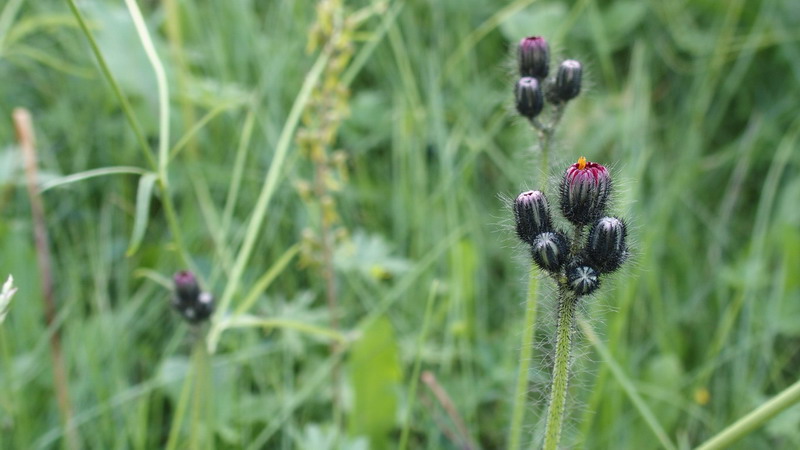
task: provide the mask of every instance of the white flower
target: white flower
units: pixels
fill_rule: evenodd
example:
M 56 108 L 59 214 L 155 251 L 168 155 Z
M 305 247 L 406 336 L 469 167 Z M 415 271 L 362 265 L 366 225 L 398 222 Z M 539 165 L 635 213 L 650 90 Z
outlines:
M 8 311 L 8 307 L 12 298 L 16 292 L 18 288 L 13 287 L 13 276 L 9 275 L 8 279 L 3 285 L 2 290 L 0 290 L 0 323 L 3 322 Z

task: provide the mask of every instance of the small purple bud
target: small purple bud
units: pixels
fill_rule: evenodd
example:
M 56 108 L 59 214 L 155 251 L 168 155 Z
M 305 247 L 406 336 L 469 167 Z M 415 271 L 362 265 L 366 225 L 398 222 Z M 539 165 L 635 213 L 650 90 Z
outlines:
M 578 162 L 567 168 L 560 188 L 560 206 L 565 218 L 577 225 L 587 225 L 598 219 L 604 214 L 606 205 L 611 189 L 611 178 L 606 168 L 598 163 L 588 162 L 582 156 Z
M 570 290 L 571 290 L 580 296 L 590 294 L 596 290 L 600 285 L 599 274 L 593 267 L 581 263 L 577 264 L 571 264 L 567 269 L 567 283 Z
M 565 60 L 560 65 L 557 73 L 555 82 L 552 88 L 552 95 L 547 98 L 552 99 L 558 102 L 566 102 L 578 96 L 581 90 L 582 66 L 580 62 L 576 60 Z
M 184 270 L 176 273 L 173 278 L 175 287 L 175 293 L 179 302 L 186 303 L 191 303 L 195 301 L 200 294 L 200 289 L 196 277 L 191 271 Z
M 548 73 L 550 56 L 549 47 L 546 40 L 543 37 L 537 36 L 523 38 L 520 42 L 518 48 L 518 58 L 520 77 L 533 77 L 541 80 L 547 77 Z
M 214 300 L 212 294 L 201 291 L 195 275 L 189 271 L 180 271 L 174 275 L 175 295 L 172 305 L 186 320 L 193 324 L 201 322 L 209 318 L 214 309 Z
M 627 255 L 627 250 L 626 241 L 627 231 L 625 223 L 620 219 L 613 217 L 604 217 L 595 222 L 589 233 L 586 254 L 591 263 L 596 266 L 599 271 L 603 273 L 608 273 L 612 272 L 620 267 L 624 261 Z
M 552 222 L 548 203 L 545 196 L 541 191 L 534 190 L 521 193 L 516 199 L 514 203 L 514 214 L 516 225 L 516 231 L 519 238 L 523 241 L 529 244 L 533 244 L 535 237 L 541 233 L 552 230 Z
M 542 91 L 538 81 L 534 78 L 530 77 L 524 77 L 519 80 L 515 86 L 515 99 L 517 111 L 523 116 L 531 120 L 541 113 L 544 103 Z
M 534 241 L 531 250 L 534 261 L 541 269 L 554 273 L 559 271 L 566 261 L 568 256 L 569 248 L 567 240 L 563 234 L 558 232 L 545 232 L 538 235 Z

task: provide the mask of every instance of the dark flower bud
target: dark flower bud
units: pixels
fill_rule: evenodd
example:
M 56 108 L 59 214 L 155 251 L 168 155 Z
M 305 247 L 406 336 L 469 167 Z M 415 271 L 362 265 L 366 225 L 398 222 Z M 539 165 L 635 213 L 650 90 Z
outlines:
M 544 103 L 542 91 L 538 81 L 534 78 L 530 77 L 524 77 L 519 80 L 515 86 L 515 97 L 516 107 L 519 113 L 530 120 L 534 119 L 542 111 Z
M 604 217 L 595 222 L 590 231 L 586 250 L 586 254 L 591 263 L 597 267 L 600 272 L 607 273 L 612 272 L 620 267 L 624 261 L 627 254 L 626 238 L 627 232 L 625 223 L 620 219 L 613 217 Z
M 597 270 L 590 266 L 582 263 L 576 263 L 569 266 L 566 271 L 568 287 L 579 296 L 591 294 L 600 286 L 599 274 Z
M 565 218 L 577 225 L 587 225 L 598 219 L 604 214 L 606 205 L 611 189 L 611 180 L 607 169 L 598 163 L 588 162 L 582 156 L 578 162 L 570 166 L 565 172 L 560 191 L 560 205 Z
M 545 196 L 541 191 L 534 190 L 521 193 L 516 199 L 514 203 L 514 214 L 516 225 L 516 231 L 519 238 L 523 241 L 529 244 L 533 244 L 535 237 L 541 233 L 552 230 L 552 222 L 548 203 Z
M 578 96 L 581 90 L 582 68 L 581 63 L 576 60 L 565 60 L 560 64 L 556 77 L 551 94 L 548 98 L 553 100 L 558 103 L 568 101 Z
M 547 41 L 542 37 L 534 36 L 532 37 L 527 37 L 521 40 L 518 47 L 518 54 L 519 72 L 521 77 L 532 77 L 542 80 L 548 75 L 550 53 Z
M 194 302 L 200 294 L 200 288 L 194 274 L 189 271 L 180 271 L 175 274 L 173 278 L 175 287 L 175 292 L 176 298 L 179 302 L 188 303 Z
M 567 239 L 562 233 L 556 232 L 545 232 L 538 235 L 534 241 L 531 250 L 534 261 L 538 266 L 544 270 L 551 272 L 558 272 L 565 263 L 567 259 L 569 251 L 569 245 Z
M 203 321 L 209 318 L 213 311 L 214 307 L 214 300 L 212 294 L 201 291 L 196 278 L 192 272 L 188 271 L 180 271 L 174 275 L 175 295 L 172 304 L 175 309 L 189 322 L 195 324 Z

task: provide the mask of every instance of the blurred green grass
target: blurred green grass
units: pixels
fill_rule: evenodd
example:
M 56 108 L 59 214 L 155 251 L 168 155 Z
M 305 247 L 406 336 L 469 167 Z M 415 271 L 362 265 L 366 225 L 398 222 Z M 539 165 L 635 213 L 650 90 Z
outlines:
M 508 225 L 510 213 L 502 198 L 552 182 L 535 163 L 533 133 L 511 114 L 511 49 L 524 34 L 544 34 L 561 56 L 584 60 L 590 87 L 567 111 L 557 138 L 554 169 L 583 155 L 613 167 L 620 193 L 615 207 L 631 219 L 636 259 L 583 310 L 670 437 L 681 449 L 696 445 L 792 383 L 800 371 L 800 238 L 797 100 L 800 96 L 800 6 L 791 0 L 714 2 L 532 1 L 445 0 L 437 2 L 405 1 L 385 35 L 378 34 L 385 15 L 369 19 L 358 36 L 358 48 L 380 38 L 351 83 L 351 113 L 341 130 L 337 146 L 347 152 L 348 181 L 337 196 L 338 211 L 351 239 L 338 250 L 337 273 L 342 328 L 349 330 L 385 305 L 402 368 L 396 438 L 429 290 L 438 282 L 429 335 L 419 354 L 423 365 L 451 395 L 472 439 L 484 448 L 501 448 L 505 443 L 514 387 L 527 267 Z M 78 431 L 86 448 L 153 448 L 165 444 L 184 380 L 190 371 L 190 330 L 169 310 L 168 291 L 141 274 L 145 268 L 167 277 L 182 268 L 157 197 L 140 251 L 126 257 L 134 220 L 137 176 L 116 174 L 45 191 L 68 375 Z M 178 16 L 170 16 L 163 2 L 141 2 L 170 83 L 172 145 L 207 113 L 219 110 L 198 132 L 196 144 L 177 155 L 170 165 L 170 186 L 188 250 L 215 293 L 221 294 L 231 270 L 228 254 L 238 248 L 289 110 L 315 57 L 304 52 L 314 13 L 313 1 L 178 2 Z M 109 166 L 145 166 L 133 134 L 65 2 L 10 0 L 0 7 L 0 275 L 13 273 L 19 289 L 0 334 L 0 448 L 50 448 L 64 445 L 53 388 L 27 197 L 10 117 L 13 107 L 26 106 L 34 115 L 43 175 L 51 178 Z M 290 331 L 229 330 L 210 361 L 210 411 L 204 418 L 206 444 L 238 449 L 272 430 L 263 448 L 319 448 L 336 434 L 328 375 L 333 365 L 326 342 Z M 591 448 L 658 448 L 656 439 L 600 357 L 587 344 L 575 365 L 566 445 Z M 78 4 L 154 149 L 159 130 L 155 79 L 123 2 L 83 1 Z M 310 177 L 312 166 L 292 149 L 243 280 L 244 292 L 314 225 L 314 211 L 300 201 L 296 183 Z M 292 263 L 259 298 L 254 313 L 326 326 L 322 281 L 315 271 Z M 411 448 L 457 448 L 447 435 L 456 427 L 422 384 L 411 421 Z M 543 309 L 528 414 L 525 441 L 535 445 L 548 373 L 547 335 L 553 312 Z M 800 409 L 795 406 L 740 442 L 740 448 L 800 448 Z M 218 238 L 237 151 L 245 140 L 242 183 L 227 234 Z M 167 29 L 170 17 L 179 17 L 184 61 L 180 62 Z M 345 391 L 345 420 L 369 409 Z M 336 442 L 340 448 L 360 445 L 353 434 Z M 367 2 L 347 3 L 351 11 Z

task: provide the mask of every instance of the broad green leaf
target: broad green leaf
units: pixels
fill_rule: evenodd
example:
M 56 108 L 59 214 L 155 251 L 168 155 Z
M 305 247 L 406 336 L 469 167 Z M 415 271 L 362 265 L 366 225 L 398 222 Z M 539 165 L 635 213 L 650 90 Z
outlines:
M 380 318 L 373 323 L 353 346 L 348 367 L 354 398 L 354 404 L 351 420 L 351 432 L 354 436 L 363 435 L 369 437 L 371 449 L 376 450 L 389 448 L 389 433 L 396 424 L 397 390 L 401 381 L 401 370 L 396 339 L 390 321 L 385 318 Z
M 130 244 L 126 254 L 129 256 L 135 254 L 139 247 L 144 236 L 149 216 L 150 203 L 152 196 L 153 187 L 157 177 L 154 173 L 147 173 L 140 178 L 137 193 L 137 201 L 134 226 Z

